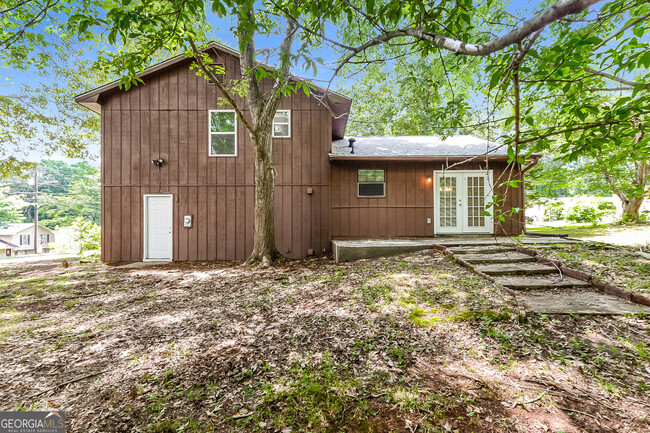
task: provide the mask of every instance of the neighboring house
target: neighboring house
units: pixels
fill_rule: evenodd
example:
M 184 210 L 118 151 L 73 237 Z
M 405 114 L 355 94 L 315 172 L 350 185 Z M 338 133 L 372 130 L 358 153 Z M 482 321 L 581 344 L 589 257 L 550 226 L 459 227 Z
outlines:
M 442 140 L 436 137 L 357 137 L 352 148 L 344 136 L 351 99 L 318 87 L 308 98 L 301 90 L 283 98 L 274 121 L 274 159 L 277 172 L 275 194 L 276 236 L 278 249 L 287 257 L 298 258 L 330 251 L 332 239 L 407 237 L 430 237 L 442 234 L 487 233 L 517 235 L 525 228 L 523 212 L 510 216 L 510 208 L 524 208 L 523 188 L 503 187 L 503 181 L 521 179 L 524 175 L 516 163 L 507 171 L 507 148 L 474 137 L 462 136 Z M 102 261 L 115 262 L 147 260 L 243 260 L 252 252 L 254 192 L 253 150 L 248 132 L 228 106 L 220 105 L 217 87 L 188 68 L 192 60 L 180 55 L 145 70 L 140 76 L 144 83 L 123 92 L 116 81 L 76 97 L 77 103 L 101 114 L 102 166 Z M 215 63 L 225 66 L 225 82 L 241 78 L 237 52 L 212 42 L 207 50 Z M 506 215 L 504 223 L 483 214 L 484 205 L 492 200 L 492 184 Z M 235 99 L 244 107 L 241 96 Z
M 9 225 L 5 228 L 0 228 L 0 255 L 5 256 L 9 256 L 30 254 L 34 253 L 34 223 L 15 223 Z M 38 230 L 39 239 L 37 244 L 39 252 L 50 253 L 51 245 L 55 240 L 53 231 L 46 227 L 39 225 Z

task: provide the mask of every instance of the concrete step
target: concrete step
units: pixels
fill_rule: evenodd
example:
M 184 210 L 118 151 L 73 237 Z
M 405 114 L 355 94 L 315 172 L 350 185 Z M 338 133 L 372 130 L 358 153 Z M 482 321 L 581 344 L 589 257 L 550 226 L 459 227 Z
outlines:
M 497 245 L 487 245 L 489 246 L 457 247 L 451 247 L 447 249 L 454 254 L 486 254 L 503 252 L 508 251 L 513 251 L 516 249 L 513 247 Z
M 431 249 L 434 243 L 433 238 L 425 238 L 412 240 L 406 239 L 386 239 L 364 240 L 332 240 L 334 256 L 337 263 L 346 262 L 369 258 L 389 256 Z
M 557 274 L 559 277 L 559 272 L 554 266 L 550 266 L 537 263 L 527 262 L 521 263 L 502 263 L 482 265 L 475 265 L 474 270 L 482 272 L 488 275 L 498 276 L 513 275 L 530 275 Z
M 485 263 L 514 263 L 531 262 L 535 261 L 535 258 L 526 254 L 513 251 L 505 252 L 489 254 L 456 254 L 455 257 L 462 259 L 472 264 Z
M 559 275 L 547 276 L 501 276 L 495 278 L 496 282 L 508 288 L 517 290 L 540 289 L 575 288 L 591 287 L 591 284 L 574 278 L 566 277 L 566 276 L 559 280 Z
M 513 243 L 514 241 L 508 237 L 478 237 L 456 238 L 441 238 L 443 237 L 434 239 L 434 244 L 441 245 L 447 247 L 454 247 L 463 246 L 467 247 L 484 246 L 489 246 L 507 243 Z

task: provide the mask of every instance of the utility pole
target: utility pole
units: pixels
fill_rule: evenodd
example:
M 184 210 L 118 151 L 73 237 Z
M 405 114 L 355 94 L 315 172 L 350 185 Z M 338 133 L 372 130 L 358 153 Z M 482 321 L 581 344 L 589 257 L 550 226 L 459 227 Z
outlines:
M 37 164 L 34 171 L 34 186 L 35 190 L 34 195 L 34 225 L 35 223 L 34 232 L 34 253 L 37 254 L 39 253 L 38 248 L 39 235 L 38 230 L 38 169 Z

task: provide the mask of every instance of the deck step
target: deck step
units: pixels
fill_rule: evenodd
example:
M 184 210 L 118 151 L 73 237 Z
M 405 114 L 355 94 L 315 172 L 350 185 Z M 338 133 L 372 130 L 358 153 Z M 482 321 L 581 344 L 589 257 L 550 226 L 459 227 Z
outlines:
M 534 257 L 518 252 L 512 251 L 510 252 L 505 252 L 489 254 L 456 254 L 453 256 L 464 260 L 471 264 L 488 263 L 516 263 L 531 262 L 536 261 Z
M 483 272 L 485 274 L 494 276 L 517 275 L 526 275 L 559 274 L 558 270 L 554 266 L 550 266 L 537 263 L 527 262 L 521 263 L 503 263 L 480 265 L 476 265 L 474 268 L 475 271 Z
M 591 287 L 591 284 L 584 281 L 568 277 L 559 278 L 559 276 L 504 276 L 496 277 L 495 282 L 511 289 L 519 290 L 540 289 L 575 288 Z
M 449 238 L 441 238 L 435 238 L 434 244 L 441 245 L 447 247 L 467 247 L 490 246 L 501 244 L 511 244 L 515 241 L 508 237 L 487 237 Z
M 510 246 L 492 245 L 485 246 L 459 247 L 451 247 L 447 250 L 454 254 L 487 254 L 503 252 L 508 251 L 513 251 L 516 249 Z

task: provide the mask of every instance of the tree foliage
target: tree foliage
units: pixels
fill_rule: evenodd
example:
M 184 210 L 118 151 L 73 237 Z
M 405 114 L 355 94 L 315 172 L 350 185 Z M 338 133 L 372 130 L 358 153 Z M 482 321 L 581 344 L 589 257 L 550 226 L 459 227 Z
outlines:
M 5 73 L 8 83 L 0 88 L 0 140 L 4 144 L 0 149 L 0 177 L 19 173 L 32 165 L 27 161 L 34 160 L 35 156 L 46 157 L 55 153 L 68 157 L 87 158 L 91 156 L 89 146 L 99 143 L 99 117 L 74 104 L 74 95 L 107 81 L 108 76 L 100 70 L 93 69 L 90 51 L 103 41 L 97 33 L 72 31 L 67 19 L 80 9 L 97 15 L 109 2 L 83 0 L 79 1 L 57 0 L 5 0 L 0 7 L 0 64 L 8 68 Z M 31 74 L 34 84 L 23 79 L 25 72 Z
M 61 161 L 45 160 L 38 164 L 39 181 L 39 223 L 51 229 L 70 226 L 79 218 L 98 224 L 100 223 L 100 198 L 99 169 L 85 162 L 71 164 Z M 23 176 L 13 176 L 0 182 L 0 198 L 4 197 L 7 201 L 10 196 L 22 200 L 15 205 L 14 209 L 19 206 L 19 221 L 14 218 L 13 222 L 32 222 L 34 217 L 34 195 L 33 170 L 23 172 Z
M 371 23 L 345 39 L 354 55 L 344 54 L 346 65 L 342 70 L 355 84 L 349 85 L 357 100 L 351 126 L 360 133 L 409 133 L 449 135 L 468 132 L 492 139 L 498 138 L 509 145 L 512 162 L 525 163 L 524 158 L 515 159 L 521 152 L 551 154 L 558 158 L 557 164 L 542 164 L 536 172 L 548 166 L 559 166 L 568 177 L 558 180 L 558 172 L 548 172 L 548 179 L 564 189 L 576 188 L 581 179 L 590 179 L 588 189 L 617 193 L 633 217 L 648 190 L 650 134 L 646 133 L 650 102 L 650 53 L 648 43 L 650 8 L 647 2 L 619 0 L 602 3 L 598 9 L 585 10 L 542 26 L 517 43 L 503 49 L 499 55 L 480 58 L 444 55 L 438 51 L 444 45 L 413 35 L 406 35 L 381 45 L 368 45 L 379 27 L 388 33 L 393 29 L 383 20 Z M 489 34 L 508 35 L 518 29 L 523 18 L 507 8 L 491 4 L 489 10 L 481 5 L 467 12 L 432 11 L 431 20 L 435 22 L 427 31 L 481 45 L 494 38 Z M 462 32 L 452 15 L 468 24 Z M 356 14 L 370 13 L 369 5 Z M 562 185 L 573 179 L 574 186 Z M 382 10 L 390 10 L 390 5 L 384 4 Z M 358 52 L 355 47 L 366 47 Z

